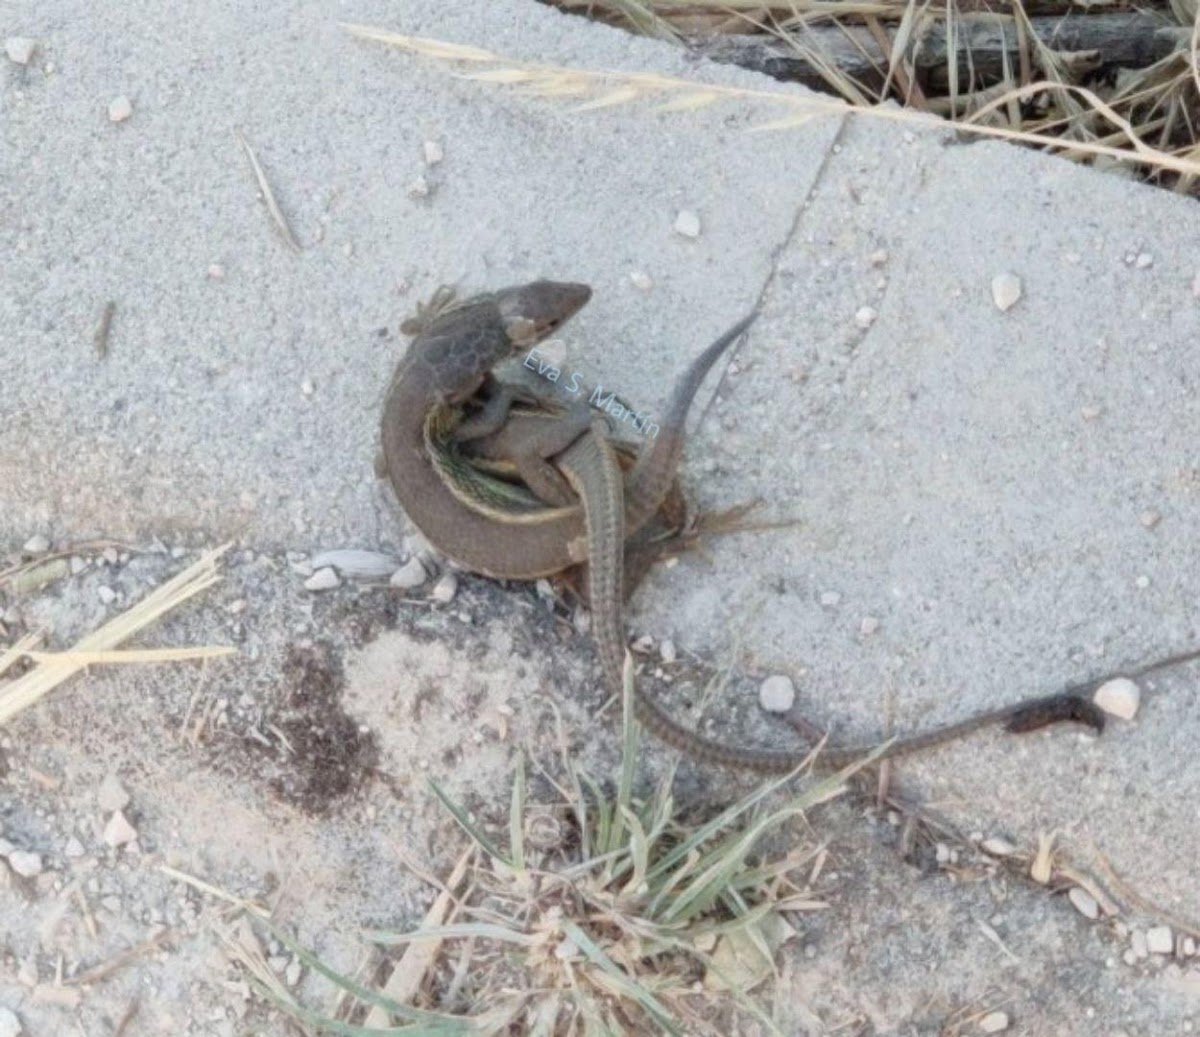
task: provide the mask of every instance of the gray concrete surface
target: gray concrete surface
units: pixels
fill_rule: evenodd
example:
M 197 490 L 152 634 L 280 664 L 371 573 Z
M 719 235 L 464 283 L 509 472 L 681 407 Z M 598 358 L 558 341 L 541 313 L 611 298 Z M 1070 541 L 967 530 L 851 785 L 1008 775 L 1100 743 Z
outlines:
M 239 541 L 256 552 L 402 545 L 404 522 L 371 473 L 383 385 L 403 346 L 395 325 L 442 281 L 485 287 L 544 275 L 589 281 L 597 295 L 565 334 L 570 362 L 644 405 L 662 398 L 686 357 L 759 298 L 765 309 L 689 446 L 688 481 L 704 505 L 762 496 L 797 529 L 724 538 L 652 578 L 632 609 L 631 627 L 718 662 L 742 630 L 740 666 L 749 676 L 782 671 L 797 677 L 803 708 L 848 741 L 954 718 L 981 707 L 1200 645 L 1197 475 L 1200 218 L 1194 202 L 1028 152 L 856 121 L 821 120 L 785 133 L 743 133 L 764 112 L 732 103 L 682 115 L 629 106 L 589 112 L 450 77 L 449 68 L 347 37 L 338 17 L 556 63 L 656 71 L 761 88 L 765 81 L 518 0 L 458 4 L 208 5 L 186 18 L 150 1 L 102 10 L 69 0 L 0 10 L 0 32 L 40 40 L 31 65 L 0 64 L 0 543 L 14 551 L 29 537 Z M 990 735 L 903 765 L 899 780 L 970 831 L 1006 834 L 1025 847 L 1052 829 L 1083 866 L 1102 853 L 1154 903 L 1200 920 L 1196 669 L 1187 667 L 1149 682 L 1142 715 L 1095 740 L 1064 729 L 1015 742 Z M 1062 900 L 1023 893 L 1006 908 L 1028 966 L 1007 974 L 1019 1034 L 1181 1033 L 1200 1009 L 1194 963 L 1123 965 L 1119 943 L 1088 931 Z M 923 1006 L 979 999 L 990 981 L 986 945 L 945 942 L 930 908 L 918 963 L 849 954 L 835 932 L 819 961 L 829 1005 L 866 1015 L 879 1033 L 927 1032 Z M 17 775 L 0 787 L 2 834 L 34 838 L 37 813 L 90 796 L 94 766 L 129 767 L 119 726 L 99 745 L 57 713 L 19 721 L 7 751 L 37 770 L 34 736 L 55 740 L 67 786 L 55 794 Z M 134 737 L 147 785 L 144 823 L 165 849 L 178 829 L 170 793 L 184 794 L 167 761 L 180 754 L 226 795 L 259 796 L 250 779 Z M 246 636 L 275 646 L 314 617 L 263 569 Z M 291 254 L 271 226 L 234 133 L 240 127 L 255 149 L 304 250 Z M 535 640 L 513 665 L 583 681 L 582 641 Z M 308 924 L 375 914 L 370 882 L 322 877 L 328 897 Z M 183 834 L 174 845 L 238 876 L 263 864 L 252 849 L 226 852 Z M 351 860 L 355 827 L 340 817 L 295 844 Z M 508 592 L 480 585 L 473 605 L 515 628 L 529 611 Z M 738 710 L 709 729 L 748 740 L 772 736 L 763 721 L 744 721 L 754 684 L 746 677 Z M 1006 270 L 1023 279 L 1024 297 L 1005 314 L 990 301 L 991 278 Z M 947 916 L 971 917 L 954 885 L 921 881 L 913 905 L 948 897 Z M 117 303 L 107 358 L 96 358 L 91 331 L 106 299 Z M 30 1032 L 57 1032 L 60 1016 L 22 1000 Z M 187 702 L 188 676 L 158 672 L 164 702 Z M 699 213 L 703 233 L 693 242 L 671 230 L 680 208 Z M 134 102 L 128 122 L 109 124 L 107 104 L 122 93 Z M 438 626 L 471 659 L 479 632 Z M 927 979 L 968 959 L 973 983 Z M 866 941 L 889 939 L 878 912 L 858 930 Z M 787 966 L 799 992 L 816 976 L 798 959 Z M 279 651 L 258 659 L 254 680 L 270 682 Z M 15 976 L 0 974 L 0 1004 L 16 1002 Z M 296 821 L 267 811 L 264 823 L 294 836 Z M 424 141 L 441 142 L 445 161 L 425 167 Z M 869 898 L 909 881 L 881 875 Z M 409 185 L 424 175 L 432 194 L 414 199 Z M 190 1032 L 225 1032 L 196 1014 Z M 869 329 L 854 320 L 865 305 L 878 313 Z M 889 1002 L 898 987 L 929 996 Z M 105 677 L 108 701 L 124 686 Z

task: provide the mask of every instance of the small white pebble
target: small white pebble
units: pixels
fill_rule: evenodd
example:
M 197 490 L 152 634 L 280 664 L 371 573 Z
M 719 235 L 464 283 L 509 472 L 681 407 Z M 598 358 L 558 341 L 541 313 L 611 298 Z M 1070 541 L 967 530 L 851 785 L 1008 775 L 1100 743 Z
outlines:
M 207 271 L 207 275 L 210 280 L 218 281 L 225 279 L 225 270 L 223 266 L 217 263 L 209 264 Z
M 629 276 L 631 283 L 637 288 L 644 291 L 650 290 L 654 285 L 653 279 L 646 273 L 639 271 L 632 271 Z
M 49 550 L 50 546 L 50 540 L 44 535 L 38 534 L 29 538 L 23 545 L 23 552 L 31 554 L 42 554 Z
M 288 963 L 284 972 L 285 983 L 290 987 L 295 987 L 301 978 L 302 968 L 300 961 L 294 957 Z
M 4 1006 L 0 1006 L 0 1037 L 21 1037 L 24 1032 L 19 1019 L 12 1010 Z
M 935 858 L 938 864 L 943 864 L 948 863 L 951 858 L 951 852 L 949 847 L 945 843 L 938 842 L 935 847 Z
M 64 856 L 70 859 L 77 859 L 83 857 L 86 852 L 85 848 L 77 837 L 72 836 L 68 838 L 63 850 Z
M 112 604 L 115 600 L 117 596 L 116 592 L 110 587 L 106 585 L 100 585 L 97 590 L 97 594 L 101 603 L 108 605 Z
M 424 159 L 426 164 L 430 166 L 436 165 L 442 161 L 444 157 L 444 151 L 440 143 L 432 140 L 426 140 L 423 145 Z
M 557 959 L 564 960 L 577 957 L 580 953 L 577 945 L 570 937 L 565 937 L 554 947 L 554 954 Z
M 5 42 L 5 50 L 8 57 L 12 62 L 25 66 L 31 58 L 36 47 L 36 41 L 32 39 L 23 37 L 8 37 Z
M 457 577 L 452 573 L 446 572 L 438 580 L 430 592 L 430 597 L 436 602 L 443 604 L 449 604 L 456 595 L 458 587 Z
M 701 230 L 700 217 L 692 210 L 681 210 L 677 215 L 674 224 L 674 230 L 682 236 L 694 239 L 699 237 Z
M 1136 587 L 1141 590 L 1145 590 L 1150 586 L 1151 582 L 1150 578 L 1147 575 L 1141 574 L 1134 581 Z
M 795 688 L 791 679 L 785 675 L 772 675 L 764 680 L 761 685 L 759 695 L 761 707 L 768 712 L 783 713 L 791 709 L 795 699 Z
M 15 850 L 8 855 L 8 862 L 13 871 L 18 875 L 24 877 L 33 877 L 41 873 L 43 864 L 40 854 L 31 851 Z
M 1008 1029 L 1010 1022 L 1008 1015 L 1002 1011 L 994 1011 L 984 1016 L 979 1020 L 978 1025 L 979 1030 L 983 1033 L 991 1034 L 1003 1032 Z
M 879 630 L 880 622 L 875 616 L 865 616 L 860 623 L 860 633 L 864 636 L 872 636 Z
M 1153 509 L 1147 509 L 1140 514 L 1139 519 L 1142 526 L 1147 529 L 1154 529 L 1161 521 L 1162 517 L 1161 513 Z
M 428 578 L 428 572 L 416 556 L 410 558 L 407 562 L 393 573 L 389 581 L 390 585 L 405 590 L 413 589 L 425 583 Z
M 111 816 L 105 826 L 102 836 L 103 840 L 108 846 L 116 847 L 128 844 L 137 839 L 137 831 L 124 815 L 123 811 L 117 810 Z
M 1197 952 L 1197 944 L 1195 939 L 1190 936 L 1185 936 L 1182 942 L 1182 951 L 1185 956 L 1195 956 Z
M 123 810 L 130 801 L 130 796 L 114 773 L 109 771 L 101 781 L 97 791 L 97 803 L 103 811 L 108 812 Z
M 870 254 L 868 258 L 868 263 L 872 266 L 878 267 L 883 265 L 888 261 L 889 253 L 884 249 L 879 249 Z
M 1140 252 L 1136 257 L 1134 266 L 1139 269 L 1144 269 L 1150 267 L 1153 263 L 1153 257 L 1150 253 L 1144 252 Z
M 1122 959 L 1126 965 L 1132 966 L 1135 965 L 1138 959 L 1136 953 L 1131 949 L 1126 949 L 1122 955 Z
M 1071 265 L 1077 265 L 1081 262 L 1082 256 L 1077 252 L 1069 251 L 1064 254 L 1064 260 Z
M 130 100 L 126 95 L 121 95 L 112 100 L 108 107 L 108 117 L 111 123 L 119 123 L 128 119 L 132 114 L 132 105 Z
M 855 323 L 858 328 L 864 330 L 868 329 L 874 324 L 877 319 L 877 311 L 873 308 L 869 306 L 863 306 L 856 311 L 854 318 Z
M 1174 952 L 1174 937 L 1170 926 L 1161 925 L 1150 928 L 1146 933 L 1146 946 L 1149 953 L 1161 955 L 1168 955 Z
M 672 639 L 665 639 L 661 642 L 659 650 L 662 661 L 667 664 L 671 664 L 675 662 L 677 658 L 677 649 Z
M 315 385 L 311 377 L 305 377 L 301 382 L 300 387 L 302 394 L 306 397 L 311 397 L 315 392 Z
M 69 568 L 72 575 L 78 575 L 86 569 L 88 565 L 87 560 L 78 556 L 72 556 L 69 561 Z
M 1093 697 L 1094 704 L 1103 711 L 1124 720 L 1131 720 L 1137 713 L 1140 703 L 1140 687 L 1133 681 L 1126 678 L 1118 678 L 1104 682 L 1096 691 Z
M 1130 948 L 1137 959 L 1145 959 L 1149 954 L 1147 938 L 1146 934 L 1140 930 L 1135 930 L 1131 933 L 1130 940 Z
M 1094 405 L 1086 405 L 1080 408 L 1081 417 L 1087 421 L 1093 421 L 1099 418 L 1103 412 L 1102 408 Z
M 1072 887 L 1068 892 L 1068 899 L 1078 912 L 1088 919 L 1094 920 L 1099 917 L 1099 904 L 1091 894 L 1079 887 Z
M 390 556 L 376 551 L 347 548 L 322 551 L 311 559 L 311 564 L 314 570 L 329 566 L 335 568 L 342 577 L 353 579 L 383 579 L 396 571 L 396 561 Z
M 354 254 L 354 246 L 352 242 L 345 242 L 342 247 L 343 256 L 350 257 Z
M 318 570 L 305 580 L 304 585 L 307 590 L 316 592 L 334 589 L 340 585 L 340 579 L 335 569 L 331 567 L 326 567 Z
M 991 288 L 993 300 L 996 307 L 1003 312 L 1008 311 L 1022 296 L 1022 286 L 1020 278 L 1011 272 L 1005 272 L 995 276 L 992 281 Z
M 820 604 L 824 607 L 836 607 L 842 601 L 842 596 L 840 592 L 832 591 L 827 591 L 820 594 Z
M 1017 852 L 1018 847 L 1011 841 L 1002 837 L 993 836 L 985 839 L 980 844 L 981 848 L 987 853 L 993 856 L 1002 857 L 1010 856 Z
M 430 187 L 428 181 L 422 176 L 413 180 L 409 185 L 407 191 L 408 195 L 413 198 L 421 198 L 428 197 L 430 193 Z
M 906 130 L 902 132 L 902 138 L 905 143 L 910 145 L 914 143 L 916 139 L 915 135 L 912 131 Z

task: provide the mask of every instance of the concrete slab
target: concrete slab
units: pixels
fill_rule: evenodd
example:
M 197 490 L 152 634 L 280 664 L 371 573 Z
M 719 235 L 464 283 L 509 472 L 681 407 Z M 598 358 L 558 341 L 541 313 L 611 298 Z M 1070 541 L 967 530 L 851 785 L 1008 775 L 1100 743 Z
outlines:
M 97 536 L 179 545 L 239 538 L 228 586 L 167 628 L 168 641 L 235 640 L 245 652 L 235 665 L 88 677 L 17 720 L 1 738 L 0 838 L 45 855 L 43 874 L 0 888 L 0 921 L 14 966 L 0 974 L 0 997 L 34 1033 L 111 1024 L 145 983 L 161 993 L 144 1032 L 236 1033 L 243 1023 L 184 892 L 155 870 L 161 856 L 249 894 L 283 873 L 294 923 L 345 967 L 354 967 L 356 925 L 412 921 L 429 892 L 393 866 L 395 848 L 437 855 L 441 822 L 416 780 L 420 764 L 487 810 L 516 744 L 557 745 L 535 692 L 552 692 L 596 759 L 612 746 L 593 715 L 601 696 L 585 641 L 562 636 L 534 599 L 471 580 L 450 611 L 344 590 L 321 599 L 304 594 L 282 553 L 343 546 L 397 548 L 405 526 L 371 469 L 382 388 L 402 348 L 395 324 L 443 281 L 486 287 L 545 275 L 589 281 L 597 296 L 565 334 L 569 362 L 645 405 L 662 398 L 683 361 L 759 298 L 765 310 L 689 447 L 688 480 L 706 505 L 762 496 L 799 529 L 726 538 L 656 574 L 636 601 L 630 624 L 717 663 L 742 630 L 736 709 L 713 707 L 723 736 L 786 741 L 749 712 L 758 675 L 795 674 L 805 710 L 849 741 L 906 730 L 1200 644 L 1196 458 L 1199 218 L 1194 203 L 1024 151 L 830 119 L 778 134 L 744 134 L 756 114 L 733 105 L 674 115 L 629 105 L 589 113 L 451 77 L 445 67 L 349 38 L 337 16 L 556 64 L 644 70 L 781 90 L 736 69 L 695 64 L 671 49 L 516 0 L 391 6 L 209 4 L 186 22 L 154 2 L 101 11 L 77 0 L 48 0 L 4 29 L 39 41 L 29 65 L 0 64 L 0 541 L 13 551 L 38 532 L 59 543 Z M 847 885 L 856 907 L 813 929 L 813 957 L 788 952 L 781 1019 L 796 1033 L 860 1015 L 881 1032 L 926 1032 L 1003 986 L 1022 1034 L 1184 1031 L 1199 1010 L 1195 962 L 1155 957 L 1123 965 L 1123 934 L 1079 921 L 1060 898 L 913 878 L 844 812 L 820 820 L 848 862 L 869 861 Z M 1149 681 L 1142 716 L 1095 741 L 1063 729 L 1018 742 L 989 735 L 902 766 L 902 781 L 965 828 L 1031 845 L 1050 829 L 1085 867 L 1101 852 L 1153 902 L 1199 919 L 1195 670 Z M 46 620 L 63 640 L 103 619 L 101 584 L 128 602 L 176 565 L 165 555 L 88 568 L 34 599 L 0 598 L 12 631 Z M 166 923 L 187 936 L 175 952 L 92 988 L 74 1005 L 45 996 L 57 954 L 84 970 Z M 324 709 L 356 753 L 314 767 L 253 747 L 265 719 L 313 732 Z M 143 854 L 105 849 L 93 789 L 109 769 L 130 786 Z M 252 143 L 303 248 L 292 254 L 270 224 L 234 130 Z M 75 882 L 106 923 L 97 940 L 60 894 Z M 990 283 L 1002 271 L 1021 277 L 1023 297 L 1006 313 L 993 306 Z M 106 358 L 96 357 L 91 333 L 106 300 L 116 302 Z M 690 793 L 723 797 L 735 783 L 689 769 Z M 1019 968 L 976 933 L 978 917 L 1015 945 Z M 695 241 L 671 229 L 684 208 L 701 217 Z M 132 117 L 110 124 L 108 104 L 128 95 Z M 886 904 L 906 901 L 903 945 Z M 424 142 L 439 142 L 445 159 L 427 166 Z M 333 663 L 305 655 L 329 640 Z M 390 784 L 372 784 L 371 751 Z M 260 1012 L 259 1032 L 283 1032 Z

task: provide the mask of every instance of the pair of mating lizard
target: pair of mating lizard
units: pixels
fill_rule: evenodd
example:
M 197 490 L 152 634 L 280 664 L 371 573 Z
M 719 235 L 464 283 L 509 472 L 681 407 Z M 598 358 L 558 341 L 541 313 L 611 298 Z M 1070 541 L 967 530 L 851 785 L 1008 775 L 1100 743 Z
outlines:
M 401 329 L 415 335 L 391 380 L 382 415 L 382 468 L 410 519 L 434 547 L 464 568 L 493 578 L 530 579 L 586 570 L 594 630 L 607 685 L 620 694 L 626 652 L 621 605 L 639 573 L 626 571 L 627 554 L 646 559 L 657 551 L 652 533 L 663 527 L 677 534 L 682 526 L 682 497 L 676 477 L 684 440 L 684 422 L 693 397 L 713 363 L 754 321 L 757 311 L 742 319 L 693 360 L 677 383 L 661 417 L 661 431 L 639 451 L 612 440 L 607 422 L 582 402 L 571 408 L 494 379 L 490 368 L 552 334 L 587 302 L 592 292 L 582 284 L 539 281 L 457 301 L 441 293 Z M 1103 715 L 1074 688 L 1024 702 L 890 743 L 883 755 L 897 755 L 950 741 L 988 724 L 1004 722 L 1007 731 L 1026 731 L 1065 718 L 1103 728 Z M 635 690 L 636 716 L 650 731 L 669 744 L 706 762 L 760 772 L 786 772 L 800 765 L 808 753 L 726 746 L 680 725 L 643 692 Z M 872 750 L 866 747 L 825 749 L 818 762 L 842 767 Z

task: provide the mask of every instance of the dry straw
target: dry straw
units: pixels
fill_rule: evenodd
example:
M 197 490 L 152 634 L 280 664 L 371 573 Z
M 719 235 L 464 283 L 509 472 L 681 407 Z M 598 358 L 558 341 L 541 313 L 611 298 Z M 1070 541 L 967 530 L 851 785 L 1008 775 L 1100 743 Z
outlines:
M 83 669 L 93 664 L 152 663 L 214 658 L 232 654 L 237 650 L 228 646 L 205 646 L 117 651 L 119 646 L 175 608 L 220 580 L 215 563 L 232 546 L 227 544 L 205 554 L 194 564 L 158 588 L 140 602 L 81 639 L 69 650 L 58 653 L 35 651 L 42 638 L 42 632 L 33 632 L 0 654 L 0 676 L 23 656 L 35 661 L 35 667 L 21 677 L 0 686 L 0 726 Z
M 653 100 L 665 111 L 698 109 L 720 101 L 754 102 L 783 111 L 780 116 L 752 128 L 759 130 L 791 129 L 823 116 L 859 116 L 944 132 L 948 130 L 1067 152 L 1073 157 L 1101 158 L 1180 176 L 1186 180 L 1200 176 L 1200 156 L 1173 154 L 1147 144 L 1127 118 L 1090 89 L 1058 80 L 1045 79 L 1017 86 L 990 100 L 969 116 L 949 124 L 933 114 L 868 103 L 852 103 L 787 89 L 753 89 L 690 81 L 659 74 L 592 70 L 522 61 L 481 48 L 392 32 L 370 26 L 343 24 L 354 37 L 375 41 L 449 64 L 488 67 L 463 74 L 462 78 L 512 86 L 534 96 L 578 98 L 577 112 Z M 1112 128 L 1110 134 L 1091 141 L 990 124 L 987 119 L 1024 101 L 1050 92 L 1071 112 L 1101 119 Z M 1189 55 L 1195 64 L 1195 47 Z

